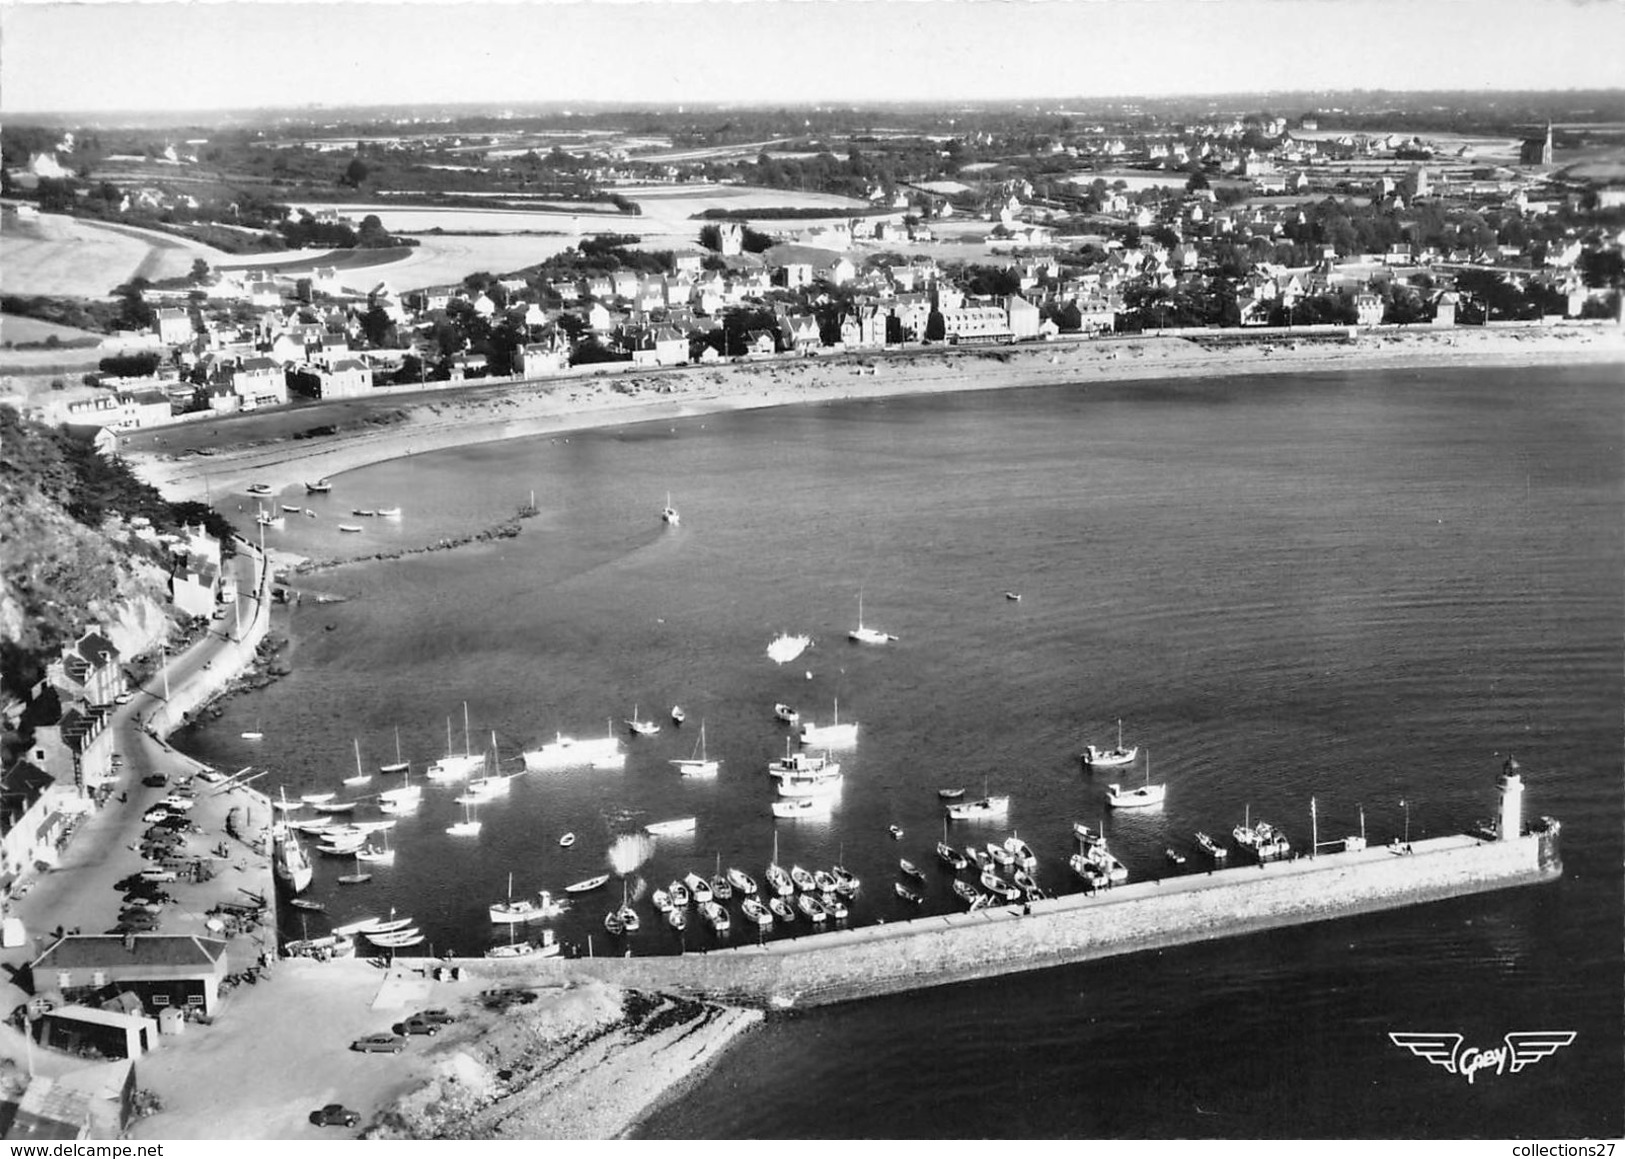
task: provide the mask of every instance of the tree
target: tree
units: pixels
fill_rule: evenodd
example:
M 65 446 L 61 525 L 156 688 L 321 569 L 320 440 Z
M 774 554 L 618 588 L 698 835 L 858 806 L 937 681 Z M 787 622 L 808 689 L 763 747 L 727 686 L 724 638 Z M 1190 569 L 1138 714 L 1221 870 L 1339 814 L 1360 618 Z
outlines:
M 353 187 L 359 187 L 369 176 L 370 169 L 358 154 L 349 163 L 345 171 L 343 182 Z
M 202 284 L 208 282 L 210 275 L 210 268 L 206 260 L 202 258 L 196 258 L 193 263 L 188 279 L 195 284 Z

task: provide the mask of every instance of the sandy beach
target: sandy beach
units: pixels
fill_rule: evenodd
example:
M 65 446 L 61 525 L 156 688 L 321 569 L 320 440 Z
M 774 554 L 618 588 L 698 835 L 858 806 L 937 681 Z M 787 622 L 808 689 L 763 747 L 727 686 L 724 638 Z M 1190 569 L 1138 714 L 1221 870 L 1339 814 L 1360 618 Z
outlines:
M 855 352 L 651 371 L 601 371 L 527 383 L 465 384 L 432 392 L 397 394 L 136 432 L 126 438 L 123 452 L 142 475 L 172 499 L 202 499 L 214 491 L 240 491 L 253 481 L 278 489 L 411 454 L 491 441 L 745 409 L 858 398 L 1038 386 L 1217 376 L 1354 371 L 1382 368 L 1544 365 L 1625 362 L 1625 329 L 1610 324 L 1362 332 L 1357 342 L 1267 341 L 1210 343 L 1187 337 L 1123 337 L 986 348 L 933 348 L 903 352 Z M 335 428 L 331 434 L 296 438 L 319 424 Z

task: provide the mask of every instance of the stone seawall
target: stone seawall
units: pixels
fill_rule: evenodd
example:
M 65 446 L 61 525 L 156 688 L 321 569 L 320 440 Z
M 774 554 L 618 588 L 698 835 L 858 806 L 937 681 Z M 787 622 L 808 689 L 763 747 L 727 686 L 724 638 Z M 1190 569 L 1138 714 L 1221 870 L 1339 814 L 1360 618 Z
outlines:
M 255 661 L 257 648 L 267 635 L 270 625 L 270 602 L 264 598 L 254 598 L 252 617 L 242 625 L 240 637 L 236 639 L 225 638 L 213 643 L 211 668 L 192 672 L 186 681 L 174 685 L 167 700 L 160 699 L 146 714 L 145 727 L 159 739 L 166 738 L 184 724 L 188 716 L 226 691 Z M 263 561 L 256 561 L 256 577 L 265 566 Z
M 1507 841 L 1484 841 L 1461 835 L 1415 843 L 1409 854 L 1386 847 L 1130 884 L 1092 895 L 1078 894 L 1034 903 L 1029 914 L 1014 906 L 945 915 L 676 956 L 606 957 L 510 966 L 517 978 L 558 980 L 567 975 L 588 975 L 625 986 L 774 1009 L 824 1004 L 1083 961 L 1393 908 L 1554 879 L 1562 874 L 1555 833 L 1537 833 Z M 734 939 L 746 944 L 751 932 L 735 928 Z

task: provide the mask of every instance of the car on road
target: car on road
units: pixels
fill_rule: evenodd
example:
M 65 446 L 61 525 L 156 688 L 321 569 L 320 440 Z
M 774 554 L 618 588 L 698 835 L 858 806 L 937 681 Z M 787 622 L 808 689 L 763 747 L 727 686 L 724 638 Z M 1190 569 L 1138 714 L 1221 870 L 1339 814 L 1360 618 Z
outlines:
M 422 1015 L 414 1015 L 395 1025 L 394 1030 L 397 1034 L 408 1035 L 421 1035 L 434 1036 L 438 1034 L 441 1024 L 426 1018 Z
M 352 1042 L 350 1049 L 361 1053 L 400 1053 L 408 1041 L 401 1035 L 380 1033 L 362 1037 Z
M 310 1113 L 310 1122 L 314 1125 L 322 1127 L 333 1126 L 354 1127 L 360 1122 L 359 1113 L 340 1104 L 329 1104 Z
M 160 787 L 164 787 L 168 784 L 168 780 L 167 776 L 161 773 L 154 773 L 146 776 L 141 780 L 144 786 L 156 788 Z
M 111 766 L 115 768 L 121 767 L 124 763 L 124 759 L 121 753 L 116 752 L 111 755 Z

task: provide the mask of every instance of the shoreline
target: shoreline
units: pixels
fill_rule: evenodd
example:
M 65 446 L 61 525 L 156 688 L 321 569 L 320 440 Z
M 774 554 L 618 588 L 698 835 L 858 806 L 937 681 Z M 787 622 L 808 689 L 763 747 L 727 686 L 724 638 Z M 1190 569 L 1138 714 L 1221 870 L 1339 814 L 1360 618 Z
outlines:
M 1137 336 L 992 347 L 857 352 L 667 369 L 630 369 L 530 382 L 468 383 L 455 388 L 355 400 L 350 423 L 318 438 L 293 438 L 293 431 L 320 421 L 344 403 L 248 416 L 216 427 L 200 424 L 154 428 L 131 435 L 125 454 L 137 472 L 171 500 L 199 499 L 263 482 L 278 494 L 303 482 L 417 454 L 503 440 L 806 403 L 1046 386 L 1090 386 L 1144 381 L 1247 375 L 1457 367 L 1507 367 L 1625 362 L 1625 327 L 1591 325 L 1362 333 L 1355 343 L 1283 342 L 1278 334 L 1213 348 L 1190 336 Z M 156 450 L 157 439 L 184 446 L 181 455 Z

